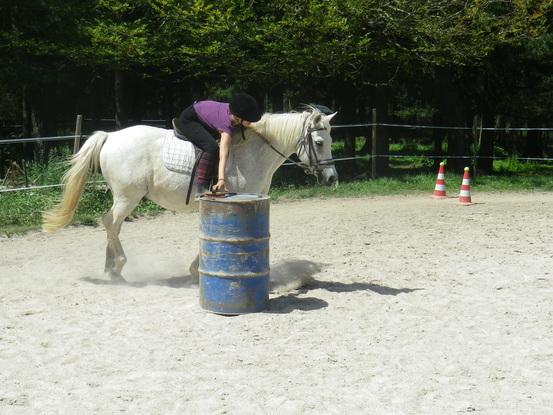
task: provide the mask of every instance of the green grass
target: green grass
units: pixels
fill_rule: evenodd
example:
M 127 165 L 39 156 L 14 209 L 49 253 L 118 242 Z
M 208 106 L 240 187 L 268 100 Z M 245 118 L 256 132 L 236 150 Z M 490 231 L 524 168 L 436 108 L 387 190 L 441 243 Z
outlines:
M 30 230 L 40 230 L 42 212 L 54 206 L 60 195 L 60 190 L 41 189 L 40 190 L 13 192 L 0 194 L 0 235 L 7 235 L 20 234 Z M 97 226 L 100 218 L 111 206 L 111 193 L 98 189 L 94 190 L 90 185 L 83 193 L 76 213 L 72 223 L 80 225 Z M 151 201 L 143 200 L 134 211 L 132 217 L 158 214 L 164 210 Z
M 431 194 L 434 188 L 436 175 L 420 174 L 418 175 L 403 175 L 391 178 L 382 178 L 374 180 L 360 180 L 340 183 L 338 187 L 312 186 L 301 186 L 291 185 L 284 187 L 272 187 L 270 194 L 273 200 L 300 199 L 315 197 L 360 197 L 386 195 L 413 194 L 421 193 Z M 485 192 L 496 192 L 553 191 L 553 176 L 527 176 L 517 177 L 495 176 L 479 176 L 471 181 L 471 190 Z M 446 174 L 446 184 L 448 193 L 455 194 L 460 186 L 462 178 L 460 175 L 452 175 Z
M 548 175 L 553 174 L 553 164 L 539 163 L 530 161 L 522 162 L 514 158 L 508 158 L 503 160 L 495 160 L 493 163 L 494 167 L 494 171 L 501 175 L 513 176 L 518 175 L 530 176 L 535 175 Z

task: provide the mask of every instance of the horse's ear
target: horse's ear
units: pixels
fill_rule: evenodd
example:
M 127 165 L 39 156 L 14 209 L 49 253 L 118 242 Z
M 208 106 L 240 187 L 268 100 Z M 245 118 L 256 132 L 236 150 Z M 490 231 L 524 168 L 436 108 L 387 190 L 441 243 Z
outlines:
M 326 115 L 325 118 L 326 121 L 330 122 L 330 120 L 338 113 L 336 112 L 333 113 L 329 115 Z

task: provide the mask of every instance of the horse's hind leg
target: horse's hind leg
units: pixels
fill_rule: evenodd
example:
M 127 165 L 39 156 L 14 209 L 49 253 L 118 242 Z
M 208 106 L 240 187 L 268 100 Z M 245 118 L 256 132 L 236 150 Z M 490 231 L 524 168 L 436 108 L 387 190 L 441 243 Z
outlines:
M 124 220 L 138 204 L 141 198 L 134 200 L 126 198 L 114 198 L 114 202 L 110 210 L 102 218 L 107 234 L 106 260 L 105 265 L 105 273 L 113 280 L 122 280 L 121 271 L 127 260 L 119 238 L 121 227 Z

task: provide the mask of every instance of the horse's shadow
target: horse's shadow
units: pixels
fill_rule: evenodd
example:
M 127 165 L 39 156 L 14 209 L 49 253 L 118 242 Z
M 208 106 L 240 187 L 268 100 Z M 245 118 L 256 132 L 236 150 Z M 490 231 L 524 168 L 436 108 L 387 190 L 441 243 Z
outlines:
M 337 293 L 348 293 L 360 291 L 370 291 L 379 295 L 394 296 L 401 294 L 407 294 L 424 288 L 396 288 L 374 283 L 358 282 L 342 283 L 344 282 L 316 280 L 313 276 L 320 272 L 327 264 L 318 263 L 305 260 L 288 260 L 271 266 L 271 275 L 270 290 L 271 296 L 266 313 L 289 313 L 295 310 L 306 311 L 312 311 L 328 307 L 328 302 L 319 298 L 303 296 L 311 291 L 319 289 Z M 172 288 L 197 288 L 198 282 L 191 274 L 160 279 L 150 278 L 140 281 L 134 281 L 116 280 L 85 277 L 81 280 L 98 285 L 118 285 L 139 288 L 150 286 L 166 286 Z

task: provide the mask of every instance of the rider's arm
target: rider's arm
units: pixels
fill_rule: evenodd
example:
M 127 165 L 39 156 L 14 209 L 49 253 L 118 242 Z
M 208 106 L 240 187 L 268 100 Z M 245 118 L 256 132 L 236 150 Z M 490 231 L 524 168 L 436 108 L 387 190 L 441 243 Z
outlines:
M 226 132 L 222 132 L 221 135 L 219 154 L 218 179 L 218 183 L 214 186 L 215 190 L 219 190 L 226 189 L 226 183 L 224 182 L 226 178 L 226 169 L 229 153 L 231 140 L 231 136 Z

